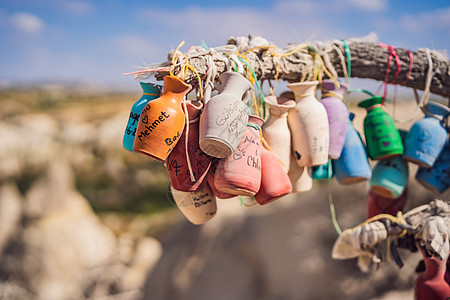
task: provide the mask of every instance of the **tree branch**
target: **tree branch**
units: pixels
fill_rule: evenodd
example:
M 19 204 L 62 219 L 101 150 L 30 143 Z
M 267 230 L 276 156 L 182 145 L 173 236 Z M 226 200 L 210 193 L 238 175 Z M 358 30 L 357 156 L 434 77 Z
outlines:
M 247 39 L 248 44 L 244 46 L 238 42 L 240 38 L 231 38 L 227 43 L 236 45 L 239 53 L 244 54 L 259 80 L 273 80 L 277 77 L 288 82 L 297 82 L 312 75 L 314 63 L 314 55 L 310 48 L 303 48 L 290 53 L 298 45 L 290 45 L 287 49 L 282 49 L 270 44 L 252 45 L 252 36 Z M 351 55 L 351 77 L 367 78 L 384 82 L 391 51 L 386 47 L 380 46 L 375 43 L 353 41 L 349 40 L 348 45 Z M 398 77 L 394 83 L 424 91 L 427 74 L 429 70 L 429 65 L 425 48 L 412 53 L 411 77 L 407 77 L 410 70 L 410 57 L 408 49 L 394 48 L 400 62 L 398 66 L 395 58 L 391 60 L 388 82 L 392 83 L 399 67 Z M 444 55 L 436 51 L 430 51 L 433 64 L 433 75 L 429 92 L 446 97 L 450 97 L 450 62 Z M 322 60 L 328 59 L 339 77 L 344 77 L 343 65 L 336 48 L 345 56 L 343 43 L 339 41 L 324 43 L 319 42 L 312 45 L 312 49 L 321 55 Z M 188 59 L 190 65 L 195 67 L 202 79 L 208 69 L 210 60 L 206 51 L 204 55 L 196 56 Z M 216 72 L 216 78 L 227 69 L 227 60 L 222 58 L 227 55 L 213 56 Z M 186 82 L 195 83 L 197 79 L 194 73 L 188 69 L 185 78 Z M 159 80 L 169 73 L 167 71 L 160 71 L 154 76 Z M 182 68 L 176 66 L 173 73 L 178 74 Z M 171 59 L 172 53 L 169 53 L 169 62 Z M 168 66 L 168 62 L 161 64 Z

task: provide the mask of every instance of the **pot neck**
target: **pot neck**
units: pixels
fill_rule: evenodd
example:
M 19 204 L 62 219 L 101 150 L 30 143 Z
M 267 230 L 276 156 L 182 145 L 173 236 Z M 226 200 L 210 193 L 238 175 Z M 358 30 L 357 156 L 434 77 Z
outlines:
M 433 257 L 424 257 L 426 269 L 425 274 L 429 277 L 442 277 L 445 275 L 446 271 L 446 261 L 442 260 L 439 260 Z
M 232 94 L 241 99 L 244 95 L 252 86 L 250 82 L 244 77 L 240 73 L 234 72 L 225 72 L 220 75 L 219 79 L 221 83 L 218 89 L 220 93 Z
M 377 110 L 383 110 L 383 105 L 381 104 L 377 104 L 372 106 L 371 106 L 366 109 L 368 113 L 369 112 L 379 109 Z
M 174 76 L 165 76 L 164 79 L 164 94 L 173 93 L 171 94 L 176 94 L 180 95 L 181 98 L 185 97 L 187 93 L 191 90 L 191 86 L 185 83 L 181 80 L 178 78 Z
M 315 96 L 315 92 L 318 82 L 319 81 L 312 81 L 308 82 L 305 82 L 289 84 L 288 87 L 289 88 L 294 92 L 295 98 L 296 101 L 300 99 L 312 96 Z
M 148 96 L 159 97 L 161 93 L 162 87 L 162 86 L 156 84 L 144 82 L 140 82 L 140 85 L 143 91 L 143 95 Z

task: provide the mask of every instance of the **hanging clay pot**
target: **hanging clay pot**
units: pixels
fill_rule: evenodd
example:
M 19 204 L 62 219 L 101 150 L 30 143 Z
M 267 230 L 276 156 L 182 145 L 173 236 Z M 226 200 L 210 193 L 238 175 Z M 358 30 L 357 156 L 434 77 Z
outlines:
M 332 162 L 329 160 L 326 164 L 312 167 L 312 179 L 315 180 L 325 179 L 332 178 L 334 175 L 333 167 L 332 166 Z
M 401 156 L 398 156 L 388 159 L 379 160 L 372 171 L 372 175 L 370 181 L 370 185 L 372 190 L 376 193 L 382 196 L 393 199 L 400 197 L 406 187 L 408 180 L 409 172 L 407 162 L 403 160 Z
M 235 197 L 236 197 L 236 195 L 227 193 L 221 191 L 216 188 L 214 182 L 215 174 L 217 167 L 218 163 L 220 159 L 213 158 L 212 164 L 207 176 L 207 181 L 215 196 L 220 199 L 229 199 Z
M 288 176 L 291 182 L 292 186 L 292 193 L 300 193 L 308 191 L 312 189 L 313 185 L 313 180 L 308 170 L 308 167 L 300 167 L 297 163 L 293 153 L 291 151 L 290 162 L 290 166 Z
M 181 213 L 185 216 L 187 220 L 193 224 L 197 225 L 202 224 L 206 222 L 216 215 L 217 210 L 217 206 L 216 199 L 209 185 L 205 182 L 197 191 L 192 192 L 188 192 L 178 191 L 171 187 L 171 192 L 175 202 L 177 206 Z
M 191 90 L 191 86 L 174 76 L 164 76 L 164 92 L 160 97 L 148 103 L 142 111 L 139 120 L 133 149 L 137 152 L 144 154 L 158 161 L 164 161 L 176 145 L 183 131 L 185 123 L 185 116 L 181 106 L 185 96 Z
M 172 187 L 179 191 L 185 191 L 185 192 L 197 190 L 207 176 L 211 164 L 212 158 L 203 152 L 199 147 L 199 126 L 198 122 L 203 104 L 200 102 L 195 102 L 186 100 L 186 104 L 189 120 L 189 127 L 187 124 L 178 142 L 166 160 L 165 164 L 168 172 Z M 189 157 L 190 168 L 189 170 L 188 158 Z M 188 134 L 188 138 L 186 142 L 186 134 Z
M 340 87 L 335 87 L 334 82 L 330 79 L 322 80 L 322 100 L 320 101 L 324 106 L 327 112 L 329 124 L 329 157 L 332 159 L 336 159 L 340 157 L 345 140 L 349 115 L 347 107 L 343 101 L 343 98 L 346 93 L 347 87 L 345 83 L 340 83 Z
M 419 167 L 415 177 L 415 179 L 425 187 L 437 195 L 445 193 L 450 186 L 450 144 L 448 141 L 444 148 L 439 155 L 435 162 L 431 168 L 425 168 Z
M 123 139 L 123 147 L 127 150 L 133 152 L 133 147 L 136 134 L 136 130 L 138 123 L 140 114 L 145 106 L 148 102 L 157 98 L 161 95 L 162 86 L 150 83 L 144 82 L 140 82 L 140 85 L 143 90 L 143 94 L 139 100 L 132 106 L 127 125 Z
M 315 91 L 318 81 L 303 82 L 290 84 L 287 86 L 294 92 L 296 104 L 296 107 L 290 110 L 288 116 L 288 122 L 292 137 L 292 145 L 297 164 L 302 167 L 307 166 L 314 166 L 326 164 L 328 160 L 329 132 L 328 117 L 325 107 L 315 98 Z
M 369 157 L 373 160 L 385 159 L 400 155 L 402 154 L 404 149 L 402 143 L 400 135 L 391 116 L 384 110 L 384 106 L 382 104 L 382 97 L 375 96 L 359 103 L 358 106 L 367 109 L 367 115 L 364 120 L 364 132 L 366 140 Z
M 352 184 L 364 181 L 370 178 L 372 173 L 370 165 L 368 161 L 366 149 L 360 135 L 354 127 L 352 122 L 354 118 L 355 114 L 351 113 L 349 115 L 349 121 L 347 125 L 346 137 L 340 157 L 336 160 L 333 161 L 333 168 L 338 182 L 342 184 Z
M 429 168 L 433 165 L 440 153 L 443 149 L 447 140 L 447 132 L 443 125 L 443 121 L 450 115 L 450 109 L 447 107 L 438 103 L 429 102 L 424 109 L 425 117 L 414 124 L 409 131 L 406 140 L 405 151 L 402 157 L 406 160 L 416 164 L 423 168 Z
M 264 99 L 270 106 L 269 112 L 270 112 L 269 116 L 262 128 L 263 136 L 266 141 L 269 145 L 272 151 L 276 154 L 283 164 L 283 167 L 286 173 L 288 172 L 290 163 L 291 147 L 291 134 L 287 122 L 288 111 L 296 105 L 295 101 L 282 97 L 268 96 Z
M 214 185 L 219 190 L 231 194 L 247 196 L 254 196 L 259 190 L 261 182 L 261 152 L 260 129 L 264 121 L 258 117 L 250 115 L 247 128 L 241 141 L 232 154 L 228 157 L 219 161 L 215 174 Z
M 416 300 L 445 300 L 450 298 L 450 286 L 445 280 L 446 265 L 447 261 L 445 260 L 440 260 L 434 257 L 430 256 L 426 254 L 425 250 L 419 247 L 421 253 L 424 259 L 425 263 L 425 272 L 419 275 L 415 283 L 415 288 L 414 292 Z
M 367 198 L 367 219 L 371 218 L 376 215 L 381 214 L 388 214 L 396 216 L 398 212 L 403 210 L 407 201 L 407 187 L 405 187 L 402 194 L 398 198 L 392 199 L 393 198 L 384 197 L 376 193 L 370 189 L 369 190 Z
M 221 84 L 219 88 L 220 93 L 212 98 L 206 103 L 200 119 L 200 147 L 204 152 L 213 157 L 220 158 L 225 158 L 231 155 L 241 140 L 245 132 L 248 119 L 248 114 L 247 109 L 242 100 L 244 94 L 251 89 L 251 83 L 239 73 L 235 72 L 223 72 L 219 78 Z
M 276 155 L 272 152 L 268 150 L 261 146 L 261 183 L 259 191 L 255 194 L 255 199 L 258 204 L 263 205 L 267 204 L 276 200 L 292 192 L 292 186 L 290 180 L 288 176 Z

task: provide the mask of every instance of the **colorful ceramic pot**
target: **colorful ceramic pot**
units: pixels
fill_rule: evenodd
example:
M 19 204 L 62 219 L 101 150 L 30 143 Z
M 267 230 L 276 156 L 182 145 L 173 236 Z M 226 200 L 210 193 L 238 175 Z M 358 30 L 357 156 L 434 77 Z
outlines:
M 367 180 L 370 178 L 372 173 L 370 165 L 368 161 L 366 149 L 360 135 L 354 127 L 352 122 L 355 115 L 351 112 L 349 115 L 349 121 L 347 125 L 346 137 L 340 157 L 336 160 L 333 161 L 333 170 L 339 183 L 344 184 L 352 184 Z
M 270 112 L 269 116 L 262 128 L 263 136 L 266 141 L 269 145 L 272 151 L 276 154 L 283 164 L 283 167 L 286 173 L 288 172 L 290 163 L 291 147 L 291 133 L 290 133 L 287 121 L 288 111 L 296 105 L 295 101 L 282 97 L 268 96 L 264 99 L 270 106 L 269 112 Z
M 185 116 L 181 106 L 185 96 L 191 90 L 191 86 L 185 83 L 177 77 L 171 76 L 164 76 L 164 92 L 160 97 L 146 104 L 141 113 L 138 124 L 133 149 L 138 152 L 148 156 L 158 161 L 164 161 L 176 145 L 183 131 L 185 123 Z
M 288 176 L 291 182 L 292 186 L 292 193 L 299 193 L 306 192 L 312 189 L 313 185 L 313 180 L 308 170 L 308 167 L 300 167 L 297 163 L 293 153 L 291 153 L 290 162 L 290 166 Z
M 177 206 L 181 213 L 185 216 L 187 220 L 193 224 L 197 225 L 202 224 L 206 222 L 216 215 L 217 209 L 216 199 L 211 189 L 208 184 L 204 184 L 196 191 L 192 192 L 188 192 L 178 191 L 171 187 L 171 192 L 175 202 Z
M 403 211 L 407 201 L 407 186 L 399 197 L 394 199 L 388 197 L 384 197 L 376 193 L 370 189 L 367 196 L 367 219 L 371 218 L 376 215 L 381 214 L 388 214 L 396 216 L 399 211 Z
M 125 132 L 123 139 L 123 147 L 129 151 L 134 152 L 133 147 L 136 134 L 136 130 L 138 123 L 140 114 L 145 106 L 148 102 L 157 98 L 161 95 L 162 86 L 150 83 L 144 82 L 140 82 L 140 85 L 143 91 L 143 94 L 137 102 L 135 102 L 131 109 Z
M 228 199 L 236 197 L 236 195 L 227 193 L 221 191 L 216 188 L 214 182 L 215 174 L 217 167 L 218 163 L 220 159 L 213 158 L 212 164 L 207 176 L 207 181 L 215 196 L 220 199 Z
M 446 143 L 448 134 L 443 125 L 443 121 L 449 116 L 450 112 L 449 108 L 441 104 L 429 102 L 424 109 L 425 117 L 414 124 L 409 131 L 406 140 L 405 151 L 402 157 L 406 160 L 416 164 L 423 168 L 429 168 L 433 165 Z
M 186 124 L 185 128 L 177 144 L 166 160 L 165 164 L 168 172 L 172 187 L 177 190 L 187 192 L 192 191 L 196 191 L 200 186 L 206 177 L 212 162 L 212 158 L 203 152 L 199 147 L 199 126 L 198 122 L 202 106 L 203 106 L 201 102 L 186 100 L 187 113 L 189 120 L 189 124 Z M 188 134 L 188 138 L 186 140 L 186 134 Z
M 372 175 L 370 181 L 370 185 L 372 190 L 376 193 L 382 196 L 393 199 L 400 197 L 406 187 L 408 180 L 409 172 L 407 162 L 403 160 L 401 156 L 397 156 L 389 159 L 379 160 L 372 171 Z
M 329 125 L 329 157 L 332 159 L 337 159 L 341 154 L 342 149 L 344 145 L 346 134 L 349 115 L 347 107 L 343 101 L 343 98 L 346 93 L 347 87 L 345 83 L 340 83 L 340 87 L 337 88 L 332 80 L 328 79 L 322 81 L 322 100 L 320 101 L 324 106 L 327 112 Z
M 216 189 L 229 194 L 248 196 L 254 196 L 259 190 L 261 182 L 261 155 L 262 149 L 260 138 L 260 128 L 264 122 L 262 118 L 250 115 L 249 122 L 243 138 L 232 154 L 228 157 L 219 161 L 215 174 L 214 183 Z
M 329 136 L 329 131 L 328 116 L 325 107 L 315 98 L 315 91 L 318 81 L 310 81 L 290 84 L 287 86 L 294 92 L 296 104 L 296 107 L 290 110 L 288 116 L 288 122 L 292 137 L 292 145 L 295 159 L 298 165 L 302 167 L 308 166 L 308 167 L 326 164 L 328 160 Z
M 334 175 L 332 164 L 333 163 L 329 160 L 326 164 L 312 167 L 312 179 L 315 180 L 325 179 L 332 178 Z
M 239 73 L 235 72 L 223 72 L 219 78 L 221 84 L 219 88 L 220 93 L 209 100 L 206 104 L 200 119 L 200 147 L 204 152 L 213 157 L 220 158 L 225 158 L 231 155 L 241 140 L 245 132 L 248 120 L 248 114 L 247 109 L 242 100 L 244 94 L 251 89 L 251 83 Z
M 382 97 L 372 97 L 359 103 L 358 106 L 365 108 L 367 111 L 367 115 L 364 120 L 364 131 L 369 157 L 373 160 L 385 159 L 400 155 L 402 154 L 404 149 L 402 143 L 400 135 L 391 116 L 384 110 L 384 106 L 382 104 Z
M 415 299 L 420 300 L 445 300 L 450 298 L 450 286 L 445 280 L 446 265 L 447 261 L 438 259 L 427 255 L 424 250 L 420 247 L 420 251 L 424 259 L 426 268 L 424 273 L 420 274 L 416 280 L 414 294 L 415 292 Z
M 276 155 L 272 152 L 268 150 L 261 146 L 261 184 L 259 189 L 255 196 L 255 199 L 258 204 L 263 205 L 267 204 L 276 200 L 292 192 L 292 186 L 290 180 L 288 176 Z
M 450 144 L 448 141 L 444 148 L 439 155 L 435 162 L 431 168 L 425 168 L 419 167 L 415 177 L 415 179 L 419 182 L 425 187 L 437 195 L 440 195 L 446 192 L 450 185 Z

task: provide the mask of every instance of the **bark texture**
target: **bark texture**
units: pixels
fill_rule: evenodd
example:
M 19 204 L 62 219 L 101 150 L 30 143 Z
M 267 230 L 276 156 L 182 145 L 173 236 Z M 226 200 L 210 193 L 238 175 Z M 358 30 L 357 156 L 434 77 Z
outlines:
M 272 80 L 276 78 L 290 82 L 300 81 L 311 69 L 313 62 L 312 52 L 307 49 L 301 49 L 282 57 L 274 55 L 273 47 L 257 47 L 244 54 L 259 80 Z M 347 42 L 351 55 L 351 77 L 366 78 L 384 81 L 391 52 L 388 48 L 369 42 Z M 416 51 L 411 51 L 413 59 L 411 71 L 411 76 L 407 78 L 410 68 L 410 57 L 408 49 L 394 48 L 400 60 L 400 66 L 392 57 L 388 82 L 402 85 L 408 87 L 424 90 L 429 67 L 427 56 L 425 49 L 420 49 Z M 436 51 L 430 51 L 433 64 L 433 75 L 429 92 L 446 97 L 450 97 L 450 62 L 443 54 Z M 324 42 L 318 52 L 324 60 L 329 56 L 329 61 L 336 71 L 339 77 L 344 77 L 343 65 L 336 47 L 340 49 L 341 53 L 345 53 L 343 44 L 339 42 L 325 44 Z M 189 58 L 189 64 L 195 67 L 202 78 L 208 70 L 209 62 L 208 54 Z M 214 56 L 214 62 L 217 70 L 216 79 L 218 75 L 226 70 L 226 61 Z M 196 76 L 189 70 L 185 78 L 186 82 L 197 82 Z M 237 44 L 238 52 L 244 53 L 240 48 L 235 38 L 230 38 L 228 44 Z M 161 79 L 169 72 L 163 71 L 156 74 L 156 79 Z M 281 49 L 277 48 L 276 53 L 286 53 L 289 49 Z M 400 68 L 397 79 L 393 82 L 398 68 Z M 180 72 L 181 68 L 175 68 L 174 73 Z M 169 52 L 169 61 L 172 56 Z M 287 48 L 293 49 L 295 45 Z

